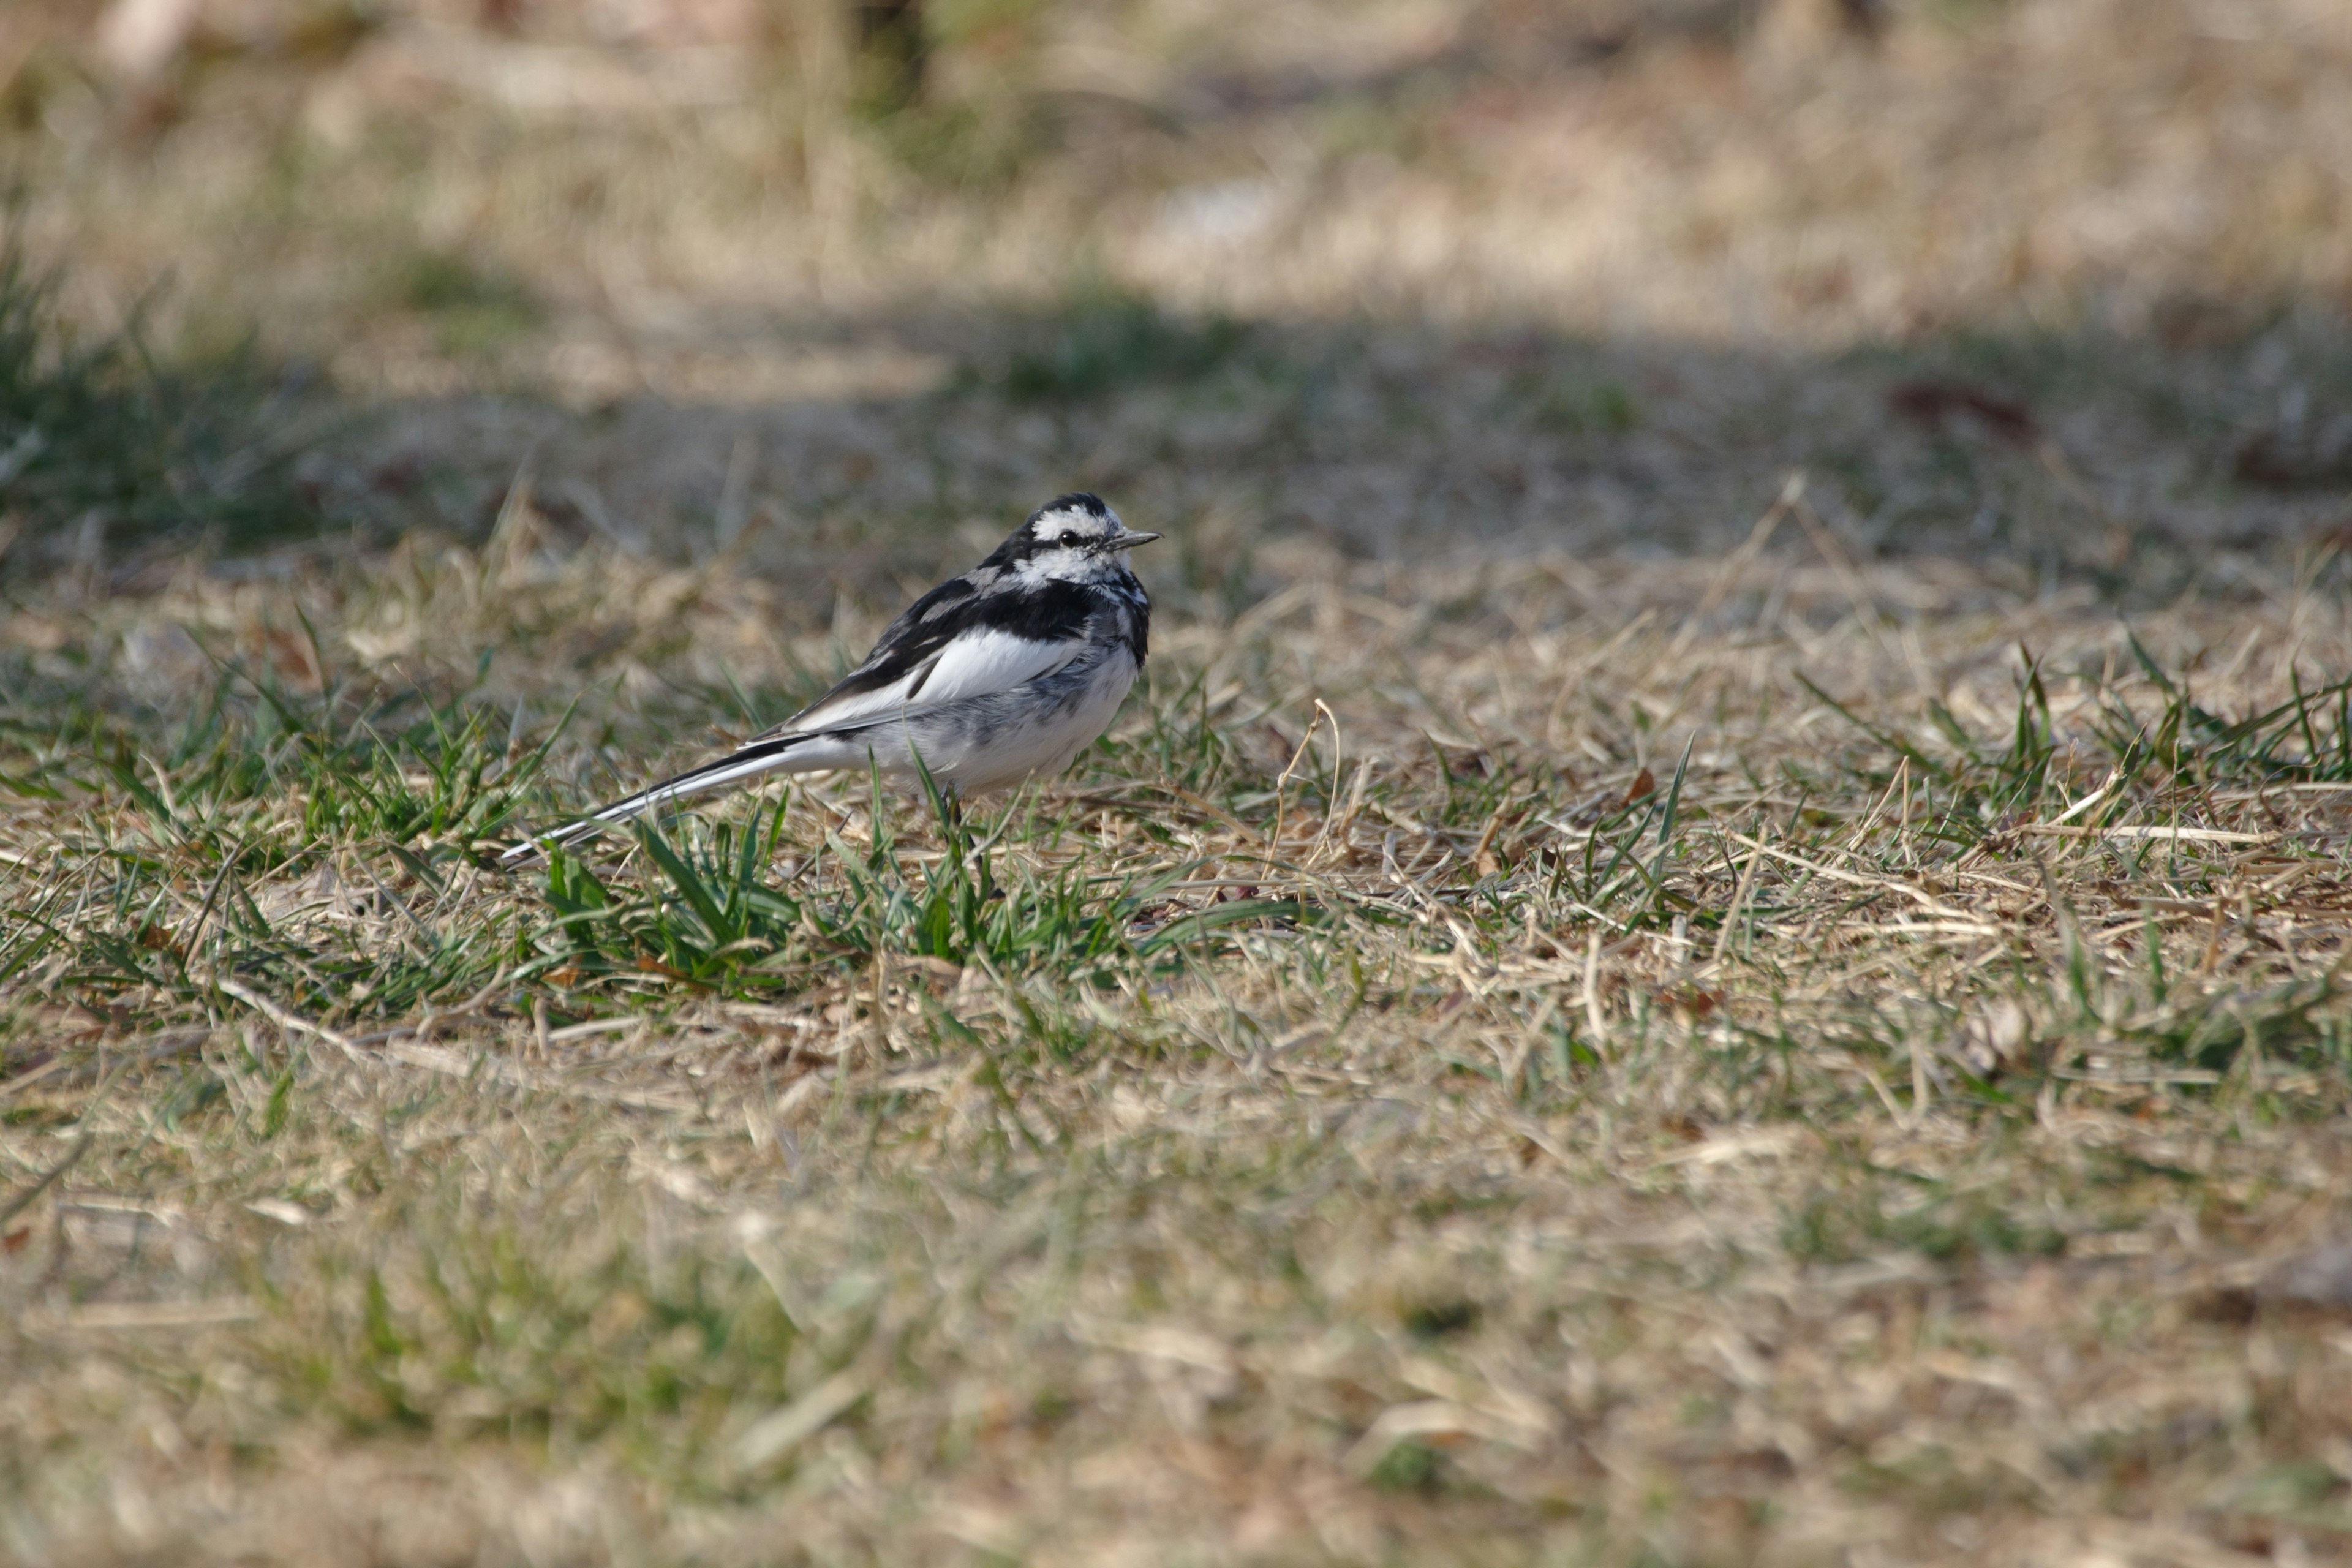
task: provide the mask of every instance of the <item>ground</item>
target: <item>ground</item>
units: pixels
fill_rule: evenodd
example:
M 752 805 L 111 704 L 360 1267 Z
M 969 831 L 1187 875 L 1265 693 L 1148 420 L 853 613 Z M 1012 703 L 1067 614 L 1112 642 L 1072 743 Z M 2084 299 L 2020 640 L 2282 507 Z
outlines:
M 0 1558 L 27 1563 L 2291 1563 L 2352 1560 L 2352 612 L 2341 553 L 2352 523 L 2352 26 L 2334 5 L 2189 3 L 935 5 L 921 90 L 875 75 L 825 5 L 204 2 L 0 15 L 0 147 L 12 180 L 0 346 Z M 724 799 L 517 871 L 499 848 L 789 713 L 855 658 L 903 602 L 1074 486 L 1169 538 L 1137 557 L 1158 605 L 1147 681 L 1070 776 L 951 815 L 845 777 Z

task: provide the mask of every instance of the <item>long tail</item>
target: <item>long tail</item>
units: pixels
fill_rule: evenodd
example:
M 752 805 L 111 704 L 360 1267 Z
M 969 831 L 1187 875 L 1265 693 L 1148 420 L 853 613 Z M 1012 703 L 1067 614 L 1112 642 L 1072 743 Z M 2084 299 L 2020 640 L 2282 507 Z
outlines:
M 604 807 L 586 817 L 560 829 L 533 836 L 501 853 L 500 864 L 517 864 L 554 847 L 568 847 L 602 832 L 607 826 L 633 819 L 658 807 L 771 772 L 822 771 L 842 765 L 839 742 L 852 739 L 868 725 L 781 736 L 753 742 L 727 755 L 663 781 Z

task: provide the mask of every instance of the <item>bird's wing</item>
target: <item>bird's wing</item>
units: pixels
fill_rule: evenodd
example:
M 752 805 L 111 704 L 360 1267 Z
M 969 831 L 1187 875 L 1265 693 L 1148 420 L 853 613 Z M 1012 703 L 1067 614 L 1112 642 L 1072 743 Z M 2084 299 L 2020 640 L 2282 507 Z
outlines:
M 991 593 L 961 577 L 932 590 L 891 626 L 865 661 L 822 698 L 767 734 L 773 736 L 804 734 L 891 715 L 919 711 L 958 700 L 1003 690 L 1061 669 L 1081 651 L 1094 606 L 1087 593 L 1065 584 Z

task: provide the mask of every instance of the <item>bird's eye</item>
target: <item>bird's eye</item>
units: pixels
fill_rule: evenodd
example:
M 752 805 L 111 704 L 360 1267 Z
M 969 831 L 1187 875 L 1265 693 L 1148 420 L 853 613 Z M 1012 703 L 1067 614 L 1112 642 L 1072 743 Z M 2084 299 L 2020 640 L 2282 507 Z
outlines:
M 1074 548 L 1083 542 L 1082 535 L 1074 531 L 1063 532 L 1058 542 L 1060 546 L 1066 548 Z

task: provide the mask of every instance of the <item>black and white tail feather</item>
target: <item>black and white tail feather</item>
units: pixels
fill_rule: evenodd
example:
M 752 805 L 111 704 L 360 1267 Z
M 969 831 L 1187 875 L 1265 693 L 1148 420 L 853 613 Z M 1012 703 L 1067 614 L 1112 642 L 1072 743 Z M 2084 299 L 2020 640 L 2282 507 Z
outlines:
M 809 708 L 731 752 L 604 807 L 583 820 L 516 845 L 501 858 L 509 864 L 688 797 L 772 773 L 797 773 L 872 766 L 900 779 L 924 772 L 954 797 L 970 797 L 1062 771 L 1107 728 L 1145 664 L 1150 599 L 1131 569 L 1128 551 L 1160 535 L 1129 531 L 1096 495 L 1072 492 L 1045 503 L 975 568 L 929 591 L 890 625 L 862 664 Z

